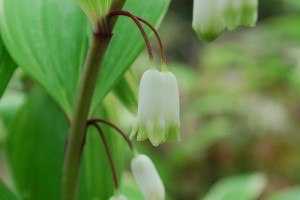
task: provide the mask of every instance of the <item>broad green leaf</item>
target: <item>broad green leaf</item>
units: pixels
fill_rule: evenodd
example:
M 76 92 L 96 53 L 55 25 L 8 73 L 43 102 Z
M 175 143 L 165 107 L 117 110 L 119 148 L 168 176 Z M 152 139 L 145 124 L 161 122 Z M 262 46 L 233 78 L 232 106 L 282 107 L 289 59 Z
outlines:
M 7 141 L 7 154 L 15 184 L 18 191 L 21 196 L 22 200 L 30 199 L 31 200 L 49 200 L 60 199 L 60 193 L 62 172 L 64 153 L 65 144 L 68 131 L 68 124 L 64 114 L 48 95 L 45 95 L 43 91 L 39 90 L 32 93 L 24 106 L 15 116 L 10 125 Z
M 18 65 L 24 69 L 27 73 L 41 84 L 54 98 L 68 115 L 70 115 L 75 98 L 81 70 L 85 57 L 88 44 L 87 35 L 90 26 L 88 21 L 82 10 L 76 4 L 74 0 L 28 0 L 24 1 L 14 0 L 0 0 L 0 23 L 3 40 L 8 50 Z
M 0 200 L 18 200 L 18 199 L 4 184 L 0 179 Z
M 145 46 L 145 43 L 138 29 L 134 23 L 129 19 L 123 17 L 119 17 L 115 28 L 113 32 L 114 34 L 113 38 L 109 47 L 102 67 L 97 85 L 93 103 L 92 106 L 92 111 L 97 105 L 120 79 L 125 72 L 129 68 Z M 124 10 L 130 11 L 134 14 L 143 18 L 147 19 L 152 25 L 158 26 L 160 23 L 167 9 L 169 4 L 169 0 L 156 0 L 146 1 L 126 0 L 126 5 L 125 3 Z M 150 33 L 148 28 L 146 32 Z M 145 63 L 145 65 L 149 65 L 149 63 Z
M 10 56 L 5 47 L 2 41 L 1 36 L 0 39 L 0 99 L 2 95 L 16 67 L 16 65 Z
M 113 179 L 108 159 L 100 136 L 95 127 L 90 126 L 88 130 L 86 144 L 84 148 L 81 173 L 79 199 L 83 200 L 90 199 L 109 199 L 109 197 L 113 195 Z M 106 125 L 100 124 L 104 133 L 112 154 L 114 162 L 117 172 L 119 183 L 121 183 L 121 175 L 123 167 L 124 147 L 124 141 L 122 137 L 116 132 L 111 128 Z M 96 115 L 115 123 L 113 124 L 117 124 L 118 120 L 116 103 L 116 99 L 113 96 L 109 95 L 104 101 L 100 109 L 97 109 L 96 113 L 101 115 Z
M 265 199 L 267 200 L 299 200 L 300 194 L 300 188 L 299 186 L 297 187 L 291 188 L 280 190 L 272 194 Z
M 82 69 L 88 45 L 88 39 L 91 34 L 91 30 L 89 21 L 74 0 L 29 0 L 25 1 L 13 0 L 8 1 L 0 0 L 0 18 L 1 32 L 3 40 L 12 56 L 19 66 L 23 67 L 26 72 L 36 80 L 50 93 L 63 109 L 68 117 L 71 115 L 76 95 Z M 92 106 L 92 112 L 122 76 L 145 46 L 144 42 L 139 31 L 131 21 L 123 17 L 118 20 L 114 31 L 114 35 L 106 55 L 97 85 L 95 96 Z M 154 25 L 158 25 L 162 18 L 169 4 L 169 0 L 158 0 L 146 1 L 126 0 L 125 10 L 131 10 L 134 14 L 145 18 Z
M 266 177 L 262 174 L 256 173 L 257 174 L 235 176 L 226 178 L 225 178 L 217 182 L 203 199 L 204 200 L 231 200 L 235 199 L 244 200 L 255 200 L 258 198 L 265 187 L 267 183 Z

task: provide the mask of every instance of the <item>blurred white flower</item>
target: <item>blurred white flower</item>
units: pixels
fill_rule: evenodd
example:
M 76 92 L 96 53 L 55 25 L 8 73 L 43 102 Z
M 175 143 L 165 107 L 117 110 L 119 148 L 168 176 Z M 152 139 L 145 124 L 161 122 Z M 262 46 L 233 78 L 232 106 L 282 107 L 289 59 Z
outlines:
M 137 140 L 140 141 L 144 140 L 148 138 L 154 146 L 156 146 L 167 140 L 172 140 L 175 136 L 180 141 L 180 132 L 179 109 L 179 93 L 178 88 L 177 81 L 174 75 L 170 72 L 160 72 L 154 69 L 151 69 L 146 71 L 143 75 L 140 83 L 139 94 L 138 112 L 130 137 L 133 138 L 137 133 Z
M 224 22 L 224 23 L 227 27 L 230 30 L 234 30 L 238 25 L 239 27 L 241 19 L 242 11 L 242 5 L 244 0 L 222 0 L 221 3 L 221 10 Z
M 109 198 L 111 199 L 108 200 L 126 200 L 128 199 L 124 196 L 119 194 L 117 195 L 115 195 Z
M 220 5 L 220 0 L 194 0 L 193 15 L 193 20 L 192 24 L 193 28 L 200 38 L 206 41 L 211 41 L 215 39 L 221 34 L 224 29 L 224 24 L 221 12 L 220 11 L 221 3 Z
M 234 29 L 238 26 L 254 26 L 256 23 L 258 15 L 258 0 L 194 0 L 193 21 L 193 27 L 196 32 L 201 39 L 207 41 L 211 41 L 217 38 L 221 34 L 226 26 L 230 31 Z
M 247 26 L 251 26 L 251 27 L 255 26 L 258 16 L 258 0 L 243 0 L 241 15 L 241 18 L 240 25 Z
M 141 155 L 136 156 L 131 162 L 131 168 L 135 179 L 144 196 L 145 200 L 164 200 L 165 198 L 165 193 L 164 186 L 159 176 L 153 163 L 148 156 L 139 154 Z

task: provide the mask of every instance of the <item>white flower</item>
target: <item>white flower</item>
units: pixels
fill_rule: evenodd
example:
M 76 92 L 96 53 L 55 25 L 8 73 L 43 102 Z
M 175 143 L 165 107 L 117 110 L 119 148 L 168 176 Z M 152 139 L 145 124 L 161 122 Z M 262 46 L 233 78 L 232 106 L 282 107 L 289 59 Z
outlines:
M 145 155 L 137 155 L 131 162 L 131 168 L 135 179 L 144 196 L 145 200 L 164 200 L 165 198 L 165 192 L 163 184 L 156 170 L 154 165 L 150 159 L 150 158 Z
M 218 37 L 226 26 L 230 30 L 234 29 L 238 26 L 254 26 L 257 20 L 258 0 L 194 0 L 193 23 L 193 28 L 202 40 L 211 41 Z
M 177 81 L 175 75 L 168 71 L 166 72 L 162 72 L 163 79 L 164 83 L 163 107 L 164 111 L 164 118 L 166 126 L 166 131 L 165 136 L 166 140 L 171 140 L 175 137 L 178 140 L 180 140 L 180 119 L 179 115 L 180 111 L 179 92 Z
M 124 196 L 119 194 L 117 195 L 115 195 L 109 198 L 111 199 L 108 200 L 126 200 L 128 199 Z
M 220 5 L 220 0 L 194 0 L 193 16 L 193 20 L 192 25 L 194 29 L 200 38 L 206 41 L 211 41 L 218 37 L 222 32 L 223 31 L 225 26 L 224 25 L 222 15 L 220 11 L 221 3 Z
M 223 17 L 224 22 L 229 30 L 233 30 L 234 29 L 238 26 L 240 25 L 241 18 L 242 12 L 242 4 L 244 0 L 222 0 L 221 3 L 221 10 Z
M 172 140 L 175 136 L 180 141 L 180 132 L 179 109 L 179 95 L 177 81 L 174 75 L 170 72 L 161 72 L 151 69 L 146 71 L 143 75 L 140 83 L 139 94 L 138 113 L 130 136 L 132 139 L 137 133 L 137 140 L 140 141 L 144 140 L 148 138 L 154 146 L 156 146 L 167 140 Z
M 241 18 L 240 25 L 247 26 L 255 26 L 258 16 L 258 0 L 243 0 L 242 8 L 242 12 Z

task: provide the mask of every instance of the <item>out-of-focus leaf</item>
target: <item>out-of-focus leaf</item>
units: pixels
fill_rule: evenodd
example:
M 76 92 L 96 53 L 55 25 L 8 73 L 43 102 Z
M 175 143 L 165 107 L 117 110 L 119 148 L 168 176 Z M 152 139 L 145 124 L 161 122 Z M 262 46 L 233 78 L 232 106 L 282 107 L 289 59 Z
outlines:
M 136 114 L 138 102 L 137 99 L 138 86 L 138 82 L 132 71 L 128 71 L 117 84 L 114 88 L 113 91 L 114 93 L 127 109 L 131 112 L 135 114 Z
M 4 184 L 0 179 L 0 200 L 18 200 L 18 199 Z
M 2 118 L 5 125 L 7 127 L 10 121 L 18 110 L 22 107 L 25 102 L 25 95 L 22 93 L 21 92 L 8 90 L 3 96 L 0 102 L 0 118 Z
M 22 67 L 27 73 L 41 84 L 54 98 L 60 105 L 68 115 L 70 115 L 75 98 L 81 70 L 85 57 L 88 44 L 87 31 L 90 27 L 89 22 L 83 12 L 79 7 L 74 0 L 29 0 L 25 1 L 13 0 L 8 1 L 0 0 L 0 15 L 1 33 L 5 44 L 11 55 L 20 67 Z
M 17 111 L 21 108 L 24 103 L 25 97 L 24 99 L 24 94 L 20 92 L 15 92 L 8 90 L 2 97 L 1 101 L 0 102 L 0 146 L 3 142 L 4 143 L 6 136 L 7 132 L 7 128 L 11 120 Z
M 145 43 L 138 29 L 135 24 L 131 20 L 123 17 L 119 17 L 116 26 L 114 30 L 114 35 L 107 52 L 100 74 L 96 89 L 94 100 L 92 106 L 92 111 L 97 105 L 120 79 L 125 72 L 131 65 L 136 58 L 145 46 Z M 125 3 L 124 10 L 130 11 L 136 15 L 143 18 L 147 19 L 152 25 L 157 26 L 159 25 L 162 19 L 165 14 L 169 4 L 170 0 L 156 0 L 146 1 L 126 0 L 126 5 Z M 149 33 L 150 31 L 149 29 L 145 30 Z M 145 63 L 145 65 L 149 65 L 149 63 Z
M 10 56 L 5 47 L 2 41 L 1 36 L 0 39 L 0 99 L 2 95 L 13 73 L 16 67 L 16 65 Z
M 109 199 L 109 197 L 113 195 L 113 179 L 108 159 L 102 142 L 99 134 L 94 127 L 90 126 L 87 133 L 87 139 L 83 154 L 81 174 L 80 185 L 79 199 L 83 200 L 92 199 Z M 116 132 L 111 128 L 103 124 L 98 124 L 102 126 L 101 127 L 106 137 L 106 139 L 110 148 L 116 168 L 119 182 L 121 183 L 121 176 L 123 168 L 124 148 L 124 141 L 122 137 Z M 117 125 L 118 119 L 116 103 L 116 100 L 113 96 L 109 95 L 103 102 L 103 106 L 96 111 L 94 115 L 108 120 Z
M 299 186 L 297 187 L 281 190 L 279 190 L 279 191 L 272 194 L 268 197 L 267 196 L 266 200 L 299 200 L 300 196 L 300 188 Z
M 60 199 L 60 193 L 62 172 L 64 153 L 65 144 L 68 131 L 68 124 L 64 114 L 48 95 L 47 95 L 41 90 L 37 90 L 32 93 L 24 106 L 15 116 L 10 124 L 7 141 L 7 153 L 13 176 L 16 187 L 21 196 L 22 200 L 47 200 Z
M 267 183 L 266 177 L 262 174 L 258 173 L 254 174 L 248 175 L 243 175 L 225 178 L 217 182 L 203 199 L 204 200 L 231 200 L 235 199 L 244 200 L 255 200 L 258 198 L 265 187 Z

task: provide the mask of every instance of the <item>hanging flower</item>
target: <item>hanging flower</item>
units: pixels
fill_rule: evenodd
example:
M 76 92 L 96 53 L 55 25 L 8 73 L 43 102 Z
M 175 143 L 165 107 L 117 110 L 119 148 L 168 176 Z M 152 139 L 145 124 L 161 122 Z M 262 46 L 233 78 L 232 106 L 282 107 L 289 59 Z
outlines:
M 240 24 L 244 26 L 251 26 L 251 27 L 255 26 L 258 16 L 258 0 L 243 0 L 241 15 L 241 19 Z
M 226 27 L 230 30 L 234 30 L 237 26 L 253 26 L 256 24 L 258 13 L 257 14 L 258 6 L 258 0 L 194 0 L 193 21 L 193 27 L 196 32 L 201 39 L 207 41 L 211 41 L 217 38 L 222 32 Z
M 116 195 L 115 195 L 109 198 L 111 199 L 108 200 L 127 200 L 127 198 L 125 196 L 118 194 Z
M 242 12 L 242 4 L 244 0 L 222 0 L 221 3 L 221 11 L 223 18 L 224 22 L 229 30 L 233 30 L 238 26 L 240 25 Z
M 156 146 L 167 140 L 171 140 L 176 136 L 179 141 L 180 137 L 179 105 L 179 95 L 177 81 L 174 75 L 170 72 L 160 72 L 154 69 L 151 69 L 146 71 L 143 75 L 140 83 L 139 94 L 139 98 L 138 111 L 134 126 L 130 136 L 132 139 L 137 133 L 137 140 L 142 141 L 148 138 L 153 145 Z
M 131 168 L 135 179 L 144 196 L 145 200 L 164 200 L 165 198 L 165 192 L 163 184 L 159 176 L 153 163 L 148 156 L 139 154 L 131 162 Z
M 200 38 L 206 41 L 212 41 L 218 37 L 222 32 L 223 31 L 225 26 L 224 25 L 222 16 L 220 10 L 220 0 L 194 0 L 193 15 L 193 20 L 192 24 L 193 28 Z

